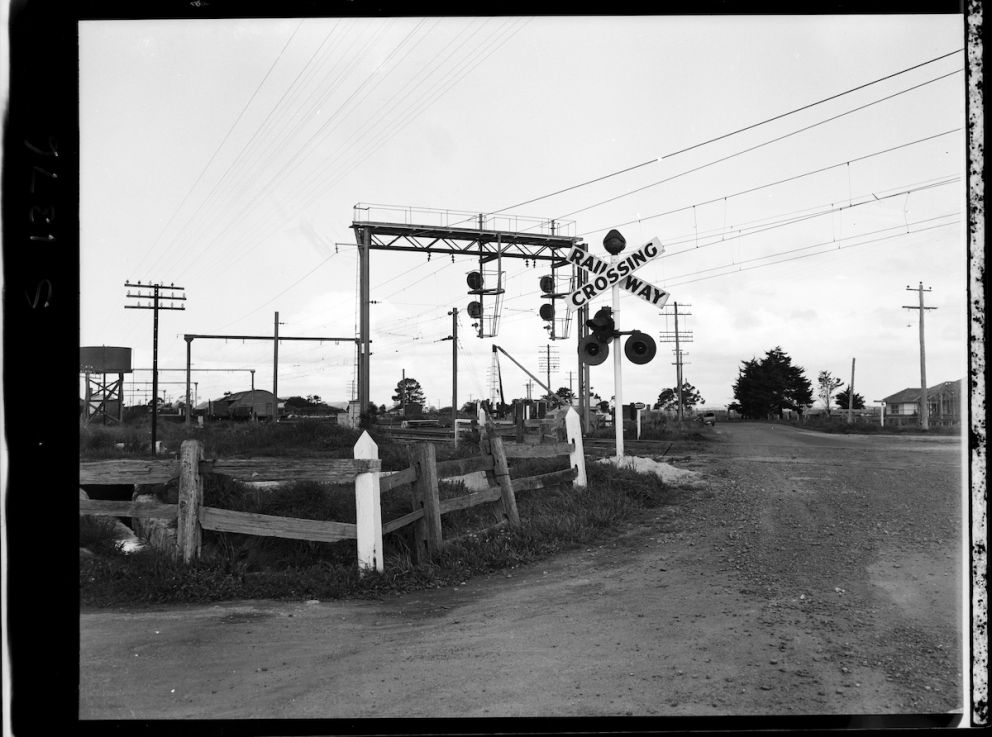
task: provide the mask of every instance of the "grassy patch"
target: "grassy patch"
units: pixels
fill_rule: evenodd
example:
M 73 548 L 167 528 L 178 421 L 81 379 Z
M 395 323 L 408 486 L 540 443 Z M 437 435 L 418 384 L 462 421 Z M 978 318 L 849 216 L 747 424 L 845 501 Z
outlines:
M 430 564 L 415 565 L 411 560 L 409 527 L 385 537 L 385 573 L 358 577 L 354 542 L 316 543 L 204 531 L 204 558 L 189 567 L 175 562 L 168 555 L 149 549 L 127 555 L 116 552 L 80 560 L 80 596 L 82 605 L 98 607 L 142 603 L 205 602 L 241 598 L 297 599 L 304 598 L 378 597 L 388 592 L 428 588 L 464 581 L 469 576 L 533 561 L 568 548 L 601 539 L 645 510 L 675 498 L 658 478 L 590 463 L 587 473 L 590 485 L 582 490 L 567 486 L 518 494 L 521 528 L 490 528 L 499 511 L 499 502 L 454 512 L 442 517 L 446 547 Z M 204 493 L 207 504 L 272 514 L 346 521 L 355 517 L 352 488 L 300 483 L 276 492 L 243 488 L 229 480 Z M 409 511 L 409 496 L 398 490 L 384 495 L 384 521 Z M 557 468 L 547 461 L 529 461 L 514 474 L 533 475 Z M 441 497 L 465 493 L 461 483 L 443 483 Z
M 802 425 L 803 429 L 832 434 L 862 434 L 885 435 L 931 435 L 952 436 L 961 435 L 963 430 L 959 427 L 932 427 L 926 431 L 916 426 L 895 426 L 889 425 L 884 427 L 874 424 L 860 424 L 834 423 L 836 424 L 812 425 Z

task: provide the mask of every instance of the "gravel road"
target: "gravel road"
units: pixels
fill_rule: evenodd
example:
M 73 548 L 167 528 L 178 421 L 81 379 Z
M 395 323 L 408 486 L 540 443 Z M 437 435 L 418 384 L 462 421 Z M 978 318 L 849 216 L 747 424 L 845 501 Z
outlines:
M 83 611 L 80 620 L 80 718 L 91 719 L 439 717 L 662 715 L 668 716 L 943 713 L 961 710 L 961 441 L 944 437 L 824 435 L 777 424 L 718 424 L 704 453 L 674 450 L 665 458 L 702 473 L 705 483 L 681 489 L 670 506 L 654 509 L 622 531 L 613 541 L 449 588 L 395 596 L 380 602 L 248 602 L 121 611 Z

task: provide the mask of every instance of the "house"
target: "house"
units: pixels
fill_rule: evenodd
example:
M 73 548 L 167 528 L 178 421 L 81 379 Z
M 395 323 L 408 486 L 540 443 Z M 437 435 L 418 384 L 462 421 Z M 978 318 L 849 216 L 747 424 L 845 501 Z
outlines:
M 919 412 L 919 404 L 921 393 L 921 388 L 908 388 L 900 391 L 883 399 L 887 416 L 895 415 L 904 416 L 917 415 Z
M 957 423 L 961 422 L 961 388 L 964 381 L 960 379 L 955 381 L 945 381 L 927 388 L 928 419 L 942 422 Z M 920 415 L 921 388 L 907 388 L 883 399 L 886 417 L 903 417 Z
M 230 419 L 248 419 L 253 416 L 262 419 L 269 419 L 273 416 L 274 396 L 271 392 L 261 389 L 254 389 L 240 392 L 226 393 L 223 397 L 198 404 L 195 409 L 196 414 L 202 414 L 209 418 Z M 279 407 L 283 407 L 284 403 L 280 400 Z

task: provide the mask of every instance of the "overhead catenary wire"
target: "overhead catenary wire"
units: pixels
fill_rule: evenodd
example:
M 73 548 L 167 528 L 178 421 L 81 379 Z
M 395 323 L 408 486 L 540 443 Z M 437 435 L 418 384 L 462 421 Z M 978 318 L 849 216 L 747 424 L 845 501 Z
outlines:
M 845 166 L 926 142 L 954 133 L 961 131 L 961 127 L 952 129 L 860 156 L 769 183 L 747 189 L 731 194 L 698 203 L 692 206 L 699 206 L 750 193 L 765 188 L 821 173 L 840 167 Z M 562 218 L 586 211 L 617 200 L 646 190 L 650 188 L 667 182 L 724 160 L 724 158 L 673 176 L 587 206 L 561 216 Z M 636 223 L 656 217 L 661 215 L 651 215 L 612 225 L 605 228 L 596 229 L 588 232 L 598 232 L 612 228 L 617 228 Z
M 242 253 L 243 256 L 249 253 L 264 241 L 268 237 L 270 233 L 266 225 L 252 228 L 255 237 L 252 243 L 249 244 Z M 345 176 L 359 161 L 344 167 L 334 165 L 343 153 L 339 152 L 329 160 L 326 161 L 321 168 L 337 172 L 341 176 Z M 280 171 L 274 176 L 266 186 L 267 187 L 275 186 L 276 183 L 287 180 L 287 172 L 298 168 L 301 162 L 294 162 L 292 166 L 287 170 L 287 165 L 284 165 Z M 248 205 L 246 203 L 236 215 L 232 222 L 237 223 L 243 221 L 242 215 L 255 214 L 247 212 Z M 304 206 L 314 199 L 312 196 L 302 198 L 294 196 L 295 201 L 300 202 L 300 207 Z M 462 77 L 475 66 L 475 63 L 470 67 L 462 70 Z M 412 117 L 408 116 L 402 121 L 401 126 L 406 125 Z M 206 245 L 213 245 L 217 240 L 218 235 Z M 375 117 L 379 114 L 374 111 L 370 112 L 371 117 Z M 306 143 L 297 153 L 297 157 L 301 151 L 305 150 Z M 424 106 L 417 111 L 417 115 L 422 110 Z M 460 64 L 460 68 L 465 66 Z M 368 133 L 363 131 L 363 135 Z M 311 135 L 311 140 L 314 138 Z
M 720 135 L 659 156 L 629 167 L 568 187 L 518 203 L 487 212 L 488 215 L 496 214 L 545 199 L 643 167 L 655 163 L 756 128 L 847 95 L 928 65 L 962 52 L 964 49 L 958 49 L 925 61 L 832 95 Z M 568 213 L 555 219 L 565 218 L 574 213 Z
M 235 157 L 216 181 L 197 209 L 188 217 L 184 226 L 177 234 L 177 238 L 192 227 L 197 215 L 213 202 L 217 202 L 215 211 L 220 212 L 224 203 L 220 198 L 226 195 L 228 203 L 234 195 L 234 188 L 222 189 L 223 184 L 238 171 L 243 182 L 252 180 L 255 170 L 264 167 L 264 163 L 248 161 L 256 150 L 265 147 L 264 135 L 277 129 L 279 124 L 272 122 L 276 113 L 288 108 L 292 99 L 309 80 L 311 70 L 316 69 L 315 60 L 337 28 L 337 23 L 328 33 L 281 95 L 270 108 L 263 120 L 243 145 Z M 206 221 L 196 232 L 209 232 L 214 223 L 208 214 Z M 279 149 L 279 138 L 270 143 L 272 150 Z M 356 36 L 350 40 L 348 49 L 359 40 Z M 366 49 L 373 43 L 374 37 L 366 40 Z M 327 90 L 334 90 L 334 85 L 327 85 Z M 347 66 L 343 74 L 351 68 Z M 353 58 L 351 65 L 357 63 Z M 192 243 L 187 245 L 187 252 Z
M 263 76 L 227 131 L 190 187 L 158 235 L 149 247 L 146 253 L 153 252 L 165 233 L 206 173 L 240 121 L 279 62 L 283 57 L 287 48 L 296 36 L 303 23 L 302 19 L 291 34 L 277 56 Z M 162 256 L 161 255 L 148 270 L 154 270 Z

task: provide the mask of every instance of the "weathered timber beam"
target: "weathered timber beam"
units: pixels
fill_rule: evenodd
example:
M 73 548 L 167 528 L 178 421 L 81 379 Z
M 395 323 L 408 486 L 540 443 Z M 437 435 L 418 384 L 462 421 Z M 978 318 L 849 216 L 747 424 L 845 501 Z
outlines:
M 508 458 L 547 458 L 568 455 L 572 452 L 573 448 L 572 444 L 568 443 L 553 443 L 530 445 L 532 444 L 508 443 L 504 443 L 504 450 Z
M 127 517 L 170 519 L 175 519 L 178 515 L 178 504 L 163 504 L 155 502 L 137 502 L 102 500 L 79 500 L 79 515 Z
M 423 508 L 413 511 L 393 520 L 383 524 L 382 531 L 384 535 L 401 528 L 423 518 L 424 514 Z
M 497 486 L 490 489 L 476 492 L 444 500 L 440 500 L 439 505 L 441 514 L 478 505 L 484 503 L 498 501 L 501 497 L 501 489 Z
M 179 466 L 177 460 L 173 458 L 165 460 L 118 459 L 94 461 L 79 461 L 79 483 L 100 485 L 165 483 L 179 476 Z
M 494 464 L 491 456 L 480 456 L 475 457 L 456 459 L 436 463 L 438 477 L 443 479 L 480 471 L 492 470 Z
M 202 506 L 199 513 L 200 526 L 204 529 L 253 535 L 326 542 L 334 542 L 357 538 L 356 524 L 352 524 L 330 521 L 310 520 L 242 512 Z
M 244 481 L 282 481 L 286 482 L 308 480 L 336 484 L 353 483 L 356 474 L 381 470 L 381 461 L 377 459 L 325 459 L 317 458 L 309 459 L 270 457 L 260 457 L 247 459 L 221 459 L 205 460 L 200 463 L 200 472 L 204 474 L 213 473 L 226 475 Z
M 518 479 L 513 479 L 513 483 L 514 491 L 521 491 L 539 489 L 558 484 L 569 482 L 577 476 L 577 469 L 573 468 L 568 469 L 526 478 Z

